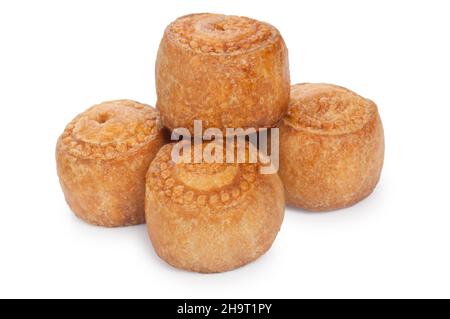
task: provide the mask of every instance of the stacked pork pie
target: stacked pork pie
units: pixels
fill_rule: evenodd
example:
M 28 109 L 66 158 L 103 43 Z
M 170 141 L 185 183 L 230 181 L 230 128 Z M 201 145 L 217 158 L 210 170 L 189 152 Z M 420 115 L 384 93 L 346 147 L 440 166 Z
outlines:
M 149 237 L 158 255 L 174 267 L 200 272 L 222 272 L 247 264 L 265 253 L 271 246 L 283 221 L 285 203 L 305 210 L 324 211 L 347 207 L 369 195 L 379 180 L 384 158 L 384 140 L 382 124 L 375 103 L 345 88 L 329 84 L 290 84 L 288 53 L 285 43 L 278 30 L 269 24 L 244 17 L 209 14 L 194 14 L 178 18 L 166 28 L 158 52 L 156 64 L 156 82 L 157 100 L 156 109 L 131 100 L 116 100 L 95 105 L 73 119 L 58 139 L 56 151 L 57 170 L 66 201 L 77 216 L 92 224 L 110 227 L 147 223 Z M 255 129 L 256 135 L 276 127 L 276 146 L 280 169 L 268 173 L 261 170 L 272 158 L 258 152 L 265 146 L 245 142 L 243 151 L 238 149 L 238 135 L 227 135 L 227 128 Z M 195 121 L 201 121 L 202 132 L 213 132 L 216 137 L 223 132 L 223 138 L 213 140 L 211 134 L 201 135 L 205 140 L 196 140 Z M 181 129 L 192 136 L 192 140 L 174 141 L 169 138 Z M 207 154 L 214 159 L 198 158 L 198 154 Z M 255 150 L 261 156 L 255 161 L 252 155 Z

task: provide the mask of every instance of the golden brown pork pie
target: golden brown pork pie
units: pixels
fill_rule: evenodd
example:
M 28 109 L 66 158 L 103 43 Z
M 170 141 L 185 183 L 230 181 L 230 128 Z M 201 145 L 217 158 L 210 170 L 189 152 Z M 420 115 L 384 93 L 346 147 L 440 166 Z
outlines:
M 182 160 L 177 162 L 172 160 L 171 153 L 175 144 L 166 144 L 159 152 L 151 164 L 147 175 L 146 192 L 146 217 L 149 235 L 157 254 L 164 260 L 175 267 L 193 271 L 206 273 L 227 271 L 244 265 L 254 260 L 266 252 L 271 246 L 280 228 L 284 215 L 284 196 L 282 184 L 277 174 L 264 175 L 259 173 L 259 164 L 246 162 L 242 163 L 187 163 Z M 208 144 L 204 144 L 189 149 L 197 149 Z
M 350 90 L 330 84 L 298 84 L 291 87 L 291 100 L 287 116 L 280 123 L 280 168 L 279 173 L 285 187 L 287 203 L 307 210 L 322 211 L 347 207 L 363 199 L 372 192 L 380 177 L 384 156 L 384 137 L 382 124 L 375 103 L 358 95 Z
M 90 108 L 73 119 L 67 126 L 57 142 L 56 152 L 57 170 L 66 201 L 76 215 L 89 223 L 104 226 L 122 226 L 144 223 L 144 207 L 145 175 L 149 165 L 159 149 L 166 142 L 156 110 L 148 106 L 129 100 L 120 100 L 101 103 Z
M 288 53 L 285 43 L 278 30 L 269 24 L 244 17 L 204 13 L 183 16 L 171 23 L 166 29 L 159 48 L 156 64 L 156 75 L 157 105 L 163 124 L 172 130 L 178 127 L 188 128 L 193 134 L 193 120 L 202 120 L 204 129 L 212 127 L 222 129 L 227 128 L 270 127 L 285 114 L 289 101 L 290 81 L 289 76 Z

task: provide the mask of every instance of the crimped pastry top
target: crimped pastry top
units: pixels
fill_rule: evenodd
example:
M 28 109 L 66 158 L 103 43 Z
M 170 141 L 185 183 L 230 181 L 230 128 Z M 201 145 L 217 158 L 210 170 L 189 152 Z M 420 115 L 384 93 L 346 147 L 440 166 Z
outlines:
M 154 138 L 160 129 L 159 119 L 156 110 L 146 105 L 130 100 L 117 100 L 115 101 L 109 101 L 93 106 L 73 119 L 66 127 L 60 138 L 58 146 L 60 149 L 80 158 L 112 159 L 118 156 L 137 149 L 144 145 Z
M 346 134 L 360 130 L 377 112 L 377 107 L 372 101 L 368 100 L 345 88 L 330 84 L 321 84 L 305 83 L 291 86 L 291 99 L 287 115 L 282 121 L 294 129 L 306 131 L 316 134 L 331 135 L 335 135 Z
M 186 48 L 197 52 L 223 54 L 239 54 L 256 49 L 274 41 L 279 34 L 278 30 L 269 24 L 245 17 L 205 13 L 187 15 L 179 18 L 173 22 L 167 27 L 166 32 L 168 38 Z
M 258 184 L 258 163 L 243 163 L 187 163 L 180 159 L 176 164 L 172 159 L 171 155 L 174 144 L 167 144 L 161 148 L 157 155 L 151 164 L 147 174 L 147 184 L 152 190 L 156 197 L 162 202 L 166 204 L 183 205 L 184 208 L 194 210 L 205 209 L 211 212 L 216 212 L 221 211 L 225 208 L 234 206 L 246 200 L 251 192 Z M 204 147 L 205 144 L 199 146 Z

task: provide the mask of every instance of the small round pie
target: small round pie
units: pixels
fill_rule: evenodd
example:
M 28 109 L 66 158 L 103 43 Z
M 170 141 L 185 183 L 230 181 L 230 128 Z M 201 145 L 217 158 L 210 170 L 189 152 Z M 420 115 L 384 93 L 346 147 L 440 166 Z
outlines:
M 166 29 L 159 48 L 156 64 L 156 77 L 157 105 L 163 124 L 171 130 L 179 127 L 188 128 L 193 135 L 193 120 L 201 120 L 204 128 L 253 128 L 271 127 L 286 113 L 289 102 L 290 83 L 287 47 L 278 30 L 269 24 L 244 17 L 204 13 L 183 16 L 171 23 Z
M 367 196 L 372 192 L 379 180 L 384 160 L 384 135 L 381 120 L 375 103 L 345 88 L 329 84 L 298 84 L 291 87 L 291 100 L 287 116 L 280 123 L 280 166 L 279 173 L 285 187 L 287 203 L 310 211 L 324 211 L 347 207 L 354 204 Z
M 259 163 L 250 163 L 246 160 L 242 163 L 187 163 L 183 161 L 173 162 L 171 155 L 174 144 L 167 144 L 160 150 L 150 166 L 147 174 L 146 193 L 146 217 L 149 236 L 158 255 L 168 263 L 178 268 L 203 273 L 223 272 L 242 266 L 254 260 L 266 252 L 271 246 L 280 228 L 284 215 L 284 193 L 282 184 L 277 174 L 264 175 L 259 173 Z M 193 149 L 204 148 L 206 144 L 190 147 Z
M 57 170 L 61 186 L 68 204 L 74 213 L 79 217 L 89 223 L 109 227 L 131 225 L 144 223 L 144 209 L 145 175 L 149 165 L 159 149 L 166 141 L 156 110 L 146 105 L 129 100 L 116 100 L 102 103 L 94 106 L 77 116 L 68 124 L 57 142 L 56 153 Z

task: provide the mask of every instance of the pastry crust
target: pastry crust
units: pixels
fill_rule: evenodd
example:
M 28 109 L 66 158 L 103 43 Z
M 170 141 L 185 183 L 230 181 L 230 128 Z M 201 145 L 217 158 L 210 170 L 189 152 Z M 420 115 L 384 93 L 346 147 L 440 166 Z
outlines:
M 280 228 L 284 215 L 284 193 L 282 184 L 277 174 L 263 175 L 259 173 L 259 164 L 246 162 L 241 164 L 229 163 L 174 163 L 171 159 L 171 154 L 174 144 L 167 144 L 160 150 L 150 166 L 147 174 L 146 193 L 146 217 L 149 236 L 158 255 L 164 260 L 175 267 L 187 270 L 206 273 L 227 271 L 244 265 L 254 260 L 266 252 L 271 246 Z
M 67 126 L 57 142 L 56 153 L 57 171 L 66 201 L 74 213 L 79 217 L 89 223 L 109 227 L 130 225 L 144 223 L 144 209 L 145 175 L 149 165 L 159 149 L 166 141 L 164 133 L 156 110 L 146 105 L 128 100 L 118 100 L 101 103 L 90 108 L 73 119 Z
M 294 84 L 291 89 L 291 100 L 287 116 L 280 123 L 280 168 L 279 173 L 285 187 L 287 204 L 314 211 L 326 211 L 350 206 L 364 198 L 372 192 L 380 177 L 384 158 L 384 133 L 376 104 L 370 100 L 366 99 L 347 89 L 332 84 Z
M 183 16 L 171 23 L 166 29 L 158 51 L 156 66 L 157 109 L 159 110 L 163 124 L 172 130 L 178 127 L 188 128 L 193 134 L 193 120 L 202 120 L 204 128 L 253 128 L 270 127 L 285 114 L 289 102 L 290 82 L 289 76 L 288 53 L 285 43 L 277 29 L 266 23 L 243 17 L 203 13 Z

